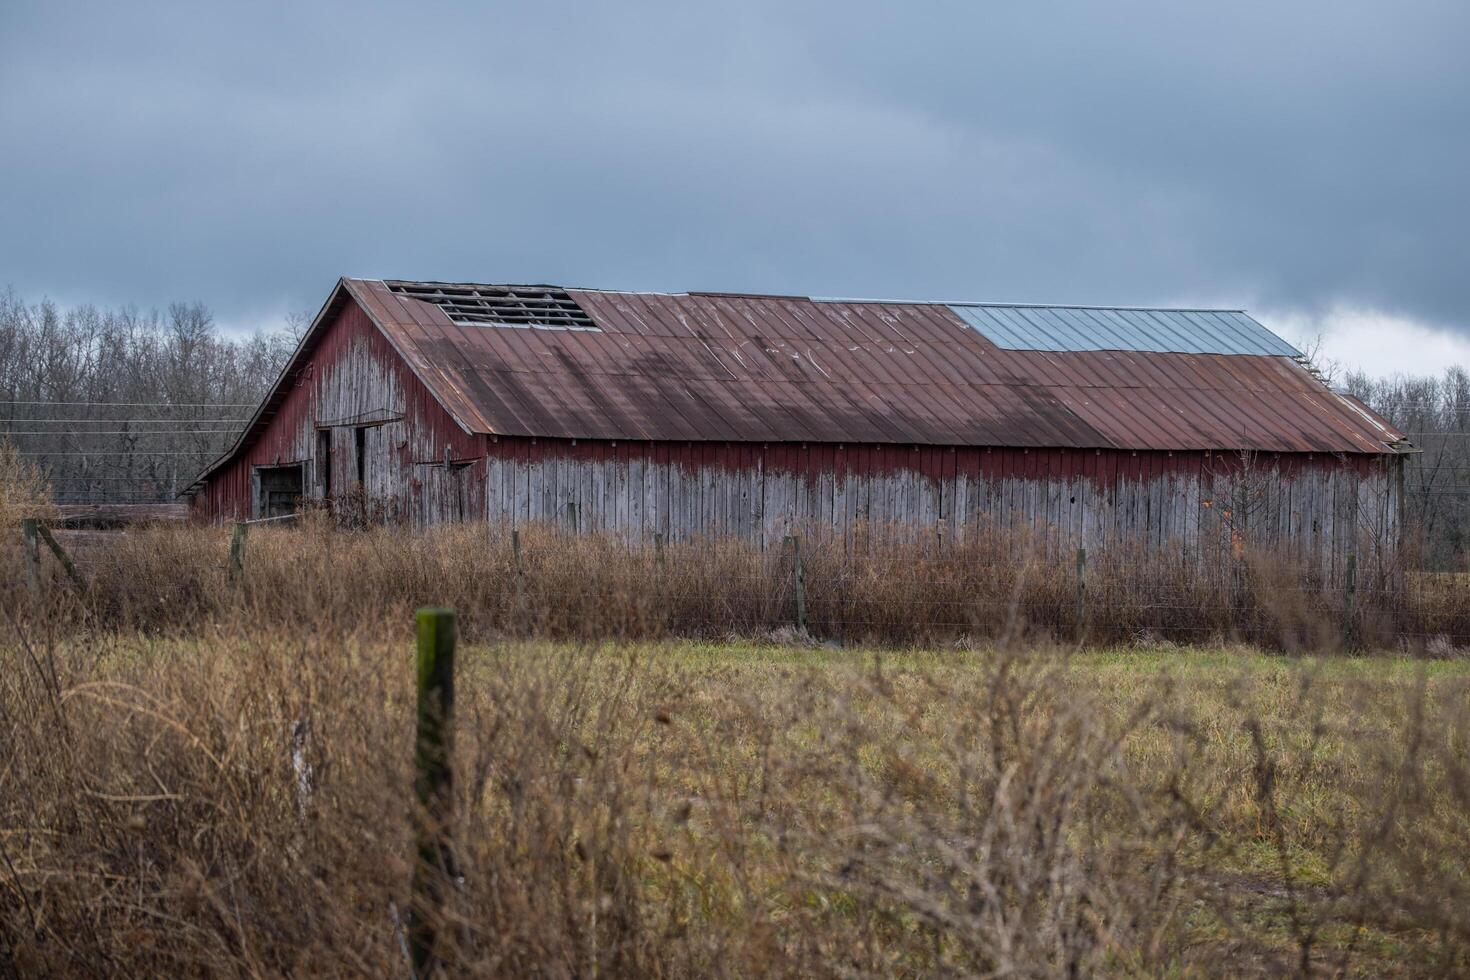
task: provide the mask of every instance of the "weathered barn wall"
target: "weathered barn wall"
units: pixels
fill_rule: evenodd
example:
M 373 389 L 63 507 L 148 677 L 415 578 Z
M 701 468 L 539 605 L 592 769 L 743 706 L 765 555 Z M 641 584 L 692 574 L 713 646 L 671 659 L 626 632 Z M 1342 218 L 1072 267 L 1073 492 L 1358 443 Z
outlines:
M 467 434 L 439 405 L 385 338 L 355 304 L 347 301 L 334 313 L 313 348 L 302 351 L 290 369 L 281 397 L 261 434 L 234 460 L 210 477 L 194 504 L 196 513 L 213 520 L 243 519 L 258 515 L 254 472 L 257 467 L 302 464 L 307 498 L 321 498 L 325 467 L 330 467 L 330 487 L 335 497 L 353 494 L 359 482 L 358 439 L 362 438 L 362 494 L 384 518 L 430 523 L 484 513 L 483 480 L 473 476 L 484 469 L 485 437 Z M 322 458 L 320 433 L 324 433 L 330 451 Z M 447 451 L 452 465 L 444 466 Z
M 895 524 L 957 535 L 985 530 L 1027 530 L 1053 548 L 1103 547 L 1122 540 L 1146 547 L 1251 542 L 1318 556 L 1329 569 L 1349 551 L 1391 550 L 1399 530 L 1399 486 L 1393 460 L 1365 455 L 1196 453 L 723 443 L 631 443 L 506 439 L 489 447 L 487 502 L 489 519 L 513 524 L 541 521 L 679 540 L 704 535 L 733 534 L 771 544 L 793 530 Z

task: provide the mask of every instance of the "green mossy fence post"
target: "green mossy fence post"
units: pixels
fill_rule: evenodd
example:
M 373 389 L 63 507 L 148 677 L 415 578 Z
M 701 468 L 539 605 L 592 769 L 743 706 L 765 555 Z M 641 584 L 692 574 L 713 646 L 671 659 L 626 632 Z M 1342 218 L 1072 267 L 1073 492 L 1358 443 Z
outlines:
M 38 535 L 38 521 L 33 518 L 24 518 L 22 522 L 23 552 L 26 571 L 28 589 L 33 594 L 39 594 L 41 589 L 39 562 Z
M 246 539 L 248 532 L 248 524 L 244 522 L 234 522 L 229 554 L 228 574 L 230 583 L 237 586 L 242 580 L 244 565 L 244 554 Z
M 1344 607 L 1345 639 L 1346 645 L 1350 648 L 1354 646 L 1357 638 L 1356 621 L 1357 561 L 1357 553 L 1349 553 L 1346 558 Z
M 456 618 L 453 609 L 424 608 L 417 610 L 417 711 L 415 749 L 416 852 L 410 909 L 409 944 L 415 977 L 431 977 L 438 964 L 436 952 L 438 929 L 443 919 L 445 893 L 455 874 L 451 848 L 453 799 L 452 758 Z
M 1075 615 L 1077 635 L 1077 642 L 1081 643 L 1084 636 L 1087 616 L 1086 571 L 1086 548 L 1078 548 L 1076 554 L 1076 604 Z
M 793 560 L 793 570 L 797 629 L 804 634 L 807 630 L 805 579 L 800 535 L 789 535 L 786 540 L 791 543 Z

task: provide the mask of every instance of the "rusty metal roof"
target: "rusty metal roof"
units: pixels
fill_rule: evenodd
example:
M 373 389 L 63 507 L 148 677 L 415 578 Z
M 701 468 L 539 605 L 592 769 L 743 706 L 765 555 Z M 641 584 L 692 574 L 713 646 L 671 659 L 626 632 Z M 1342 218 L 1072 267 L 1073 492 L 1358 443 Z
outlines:
M 1404 435 L 1358 400 L 1330 391 L 1304 367 L 1294 350 L 1251 319 L 1222 341 L 1217 317 L 1191 318 L 1172 336 L 1153 327 L 1164 313 L 1240 313 L 822 299 L 729 293 L 633 293 L 556 287 L 343 279 L 334 288 L 269 394 L 233 446 L 194 480 L 190 492 L 268 427 L 290 379 L 309 358 L 322 331 L 347 301 L 359 304 L 426 387 L 468 433 L 592 439 L 870 443 L 1145 450 L 1244 450 L 1383 454 L 1412 450 Z M 960 311 L 978 309 L 1091 311 L 1092 316 L 1024 317 L 1025 324 L 1069 322 L 1073 332 L 995 338 L 995 317 L 982 330 Z M 1183 346 L 1191 331 L 1207 326 L 1216 344 L 1281 345 L 1283 353 L 1226 353 L 1151 349 Z M 1078 324 L 1110 321 L 1117 329 L 1088 335 Z M 1127 336 L 1121 325 L 1149 330 Z
M 449 411 L 468 431 L 505 435 L 600 439 L 859 442 L 1084 448 L 1387 453 L 1405 437 L 1364 407 L 1332 392 L 1286 354 L 1232 354 L 1110 349 L 1020 350 L 999 346 L 945 304 L 822 300 L 785 296 L 637 293 L 565 289 L 596 329 L 546 330 L 508 324 L 457 323 L 437 304 L 412 297 L 450 290 L 512 287 L 348 279 L 342 283 Z

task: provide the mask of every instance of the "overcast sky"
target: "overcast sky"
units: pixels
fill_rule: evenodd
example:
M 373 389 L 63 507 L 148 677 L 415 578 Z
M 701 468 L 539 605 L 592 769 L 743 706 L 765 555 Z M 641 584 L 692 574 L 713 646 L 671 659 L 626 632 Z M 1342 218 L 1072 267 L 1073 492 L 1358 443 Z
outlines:
M 267 325 L 320 304 L 338 275 L 996 301 L 1245 306 L 1293 341 L 1325 332 L 1327 355 L 1368 371 L 1437 370 L 1449 358 L 1470 364 L 1470 56 L 1470 4 L 1462 0 L 1156 0 L 961 2 L 522 3 L 518 4 L 0 2 L 0 283 L 32 299 L 154 306 L 176 299 L 205 301 L 228 327 Z

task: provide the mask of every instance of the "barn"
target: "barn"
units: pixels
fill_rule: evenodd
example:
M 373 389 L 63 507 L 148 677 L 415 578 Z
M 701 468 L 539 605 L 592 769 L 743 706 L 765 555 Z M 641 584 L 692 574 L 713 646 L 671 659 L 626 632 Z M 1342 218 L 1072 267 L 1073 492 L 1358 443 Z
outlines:
M 1406 437 L 1358 401 L 1325 387 L 1298 351 L 1242 311 L 861 300 L 725 293 L 642 293 L 536 286 L 344 279 L 337 283 L 281 376 L 231 449 L 203 471 L 188 491 L 194 512 L 206 520 L 237 520 L 289 512 L 305 500 L 363 499 L 384 519 L 425 526 L 446 521 L 539 522 L 667 540 L 730 534 L 767 544 L 794 530 L 885 526 L 963 535 L 977 528 L 1024 528 L 1061 546 L 1197 544 L 1244 536 L 1336 562 L 1338 555 L 1398 541 Z

